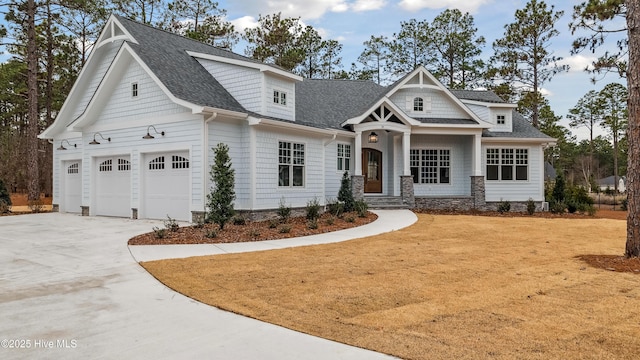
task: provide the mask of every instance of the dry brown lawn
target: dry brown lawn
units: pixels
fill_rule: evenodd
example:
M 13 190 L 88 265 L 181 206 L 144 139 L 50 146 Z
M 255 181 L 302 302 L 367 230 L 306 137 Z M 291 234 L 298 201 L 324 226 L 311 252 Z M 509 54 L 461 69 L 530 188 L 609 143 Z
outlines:
M 418 214 L 420 220 L 411 227 L 387 234 L 340 243 L 270 251 L 149 262 L 141 264 L 162 282 L 185 295 L 220 308 L 321 337 L 409 359 L 491 358 L 496 359 L 637 359 L 640 353 L 640 278 L 637 273 L 622 273 L 593 268 L 575 257 L 590 254 L 620 255 L 624 250 L 626 221 L 606 219 L 559 219 Z

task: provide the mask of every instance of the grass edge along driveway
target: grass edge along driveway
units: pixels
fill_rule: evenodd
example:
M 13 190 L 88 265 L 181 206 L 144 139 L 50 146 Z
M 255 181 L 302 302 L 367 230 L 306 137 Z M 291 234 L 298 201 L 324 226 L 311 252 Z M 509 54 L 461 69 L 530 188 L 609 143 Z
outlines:
M 575 257 L 584 254 L 622 254 L 627 224 L 620 220 L 519 218 L 420 214 L 417 224 L 403 230 L 341 243 L 251 253 L 210 256 L 141 263 L 147 270 L 168 286 L 199 301 L 230 311 L 317 336 L 409 359 L 468 358 L 541 358 L 603 358 L 632 359 L 640 352 L 640 275 L 616 273 L 590 267 Z

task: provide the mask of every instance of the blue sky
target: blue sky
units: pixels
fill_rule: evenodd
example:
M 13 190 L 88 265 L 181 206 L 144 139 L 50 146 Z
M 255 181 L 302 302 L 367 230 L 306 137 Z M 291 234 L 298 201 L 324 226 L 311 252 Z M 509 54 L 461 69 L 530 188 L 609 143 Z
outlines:
M 227 10 L 227 20 L 232 22 L 239 31 L 255 25 L 260 14 L 265 15 L 282 12 L 283 16 L 292 17 L 300 17 L 303 22 L 316 28 L 325 39 L 336 39 L 344 46 L 342 54 L 344 67 L 348 70 L 351 63 L 355 61 L 363 49 L 362 43 L 372 35 L 383 35 L 390 37 L 400 29 L 400 22 L 413 19 L 430 21 L 447 8 L 457 8 L 474 16 L 478 34 L 487 38 L 482 58 L 488 59 L 492 54 L 491 43 L 504 35 L 504 25 L 513 22 L 515 10 L 525 8 L 526 0 L 266 0 L 218 0 L 219 8 Z M 597 56 L 588 51 L 574 56 L 570 55 L 571 44 L 575 37 L 570 32 L 568 26 L 574 6 L 584 0 L 548 0 L 547 4 L 555 6 L 555 10 L 564 10 L 564 15 L 556 25 L 560 35 L 553 40 L 551 48 L 555 56 L 563 57 L 563 63 L 572 66 L 569 72 L 556 75 L 551 81 L 543 85 L 543 90 L 556 114 L 563 116 L 562 124 L 568 127 L 567 112 L 577 103 L 578 99 L 590 90 L 599 90 L 609 82 L 626 82 L 614 74 L 605 76 L 594 85 L 590 80 L 592 76 L 582 70 Z M 588 138 L 587 130 L 582 128 L 570 130 L 580 139 Z M 245 44 L 239 43 L 233 51 L 243 54 Z M 615 47 L 615 39 L 611 39 L 605 46 Z M 6 60 L 8 54 L 0 55 L 0 61 Z
M 343 44 L 342 58 L 346 69 L 355 61 L 363 49 L 362 43 L 372 35 L 385 35 L 389 37 L 400 30 L 400 22 L 412 19 L 432 21 L 434 17 L 449 7 L 473 14 L 478 33 L 487 39 L 482 57 L 489 58 L 492 54 L 492 42 L 504 36 L 504 25 L 513 22 L 515 11 L 525 7 L 527 0 L 275 0 L 267 1 L 245 0 L 219 0 L 219 7 L 227 10 L 227 18 L 240 30 L 249 26 L 255 26 L 258 16 L 281 12 L 284 16 L 300 17 L 305 24 L 311 25 L 319 31 L 325 39 L 337 39 Z M 563 116 L 562 124 L 568 127 L 566 114 L 588 90 L 599 90 L 610 82 L 625 82 L 614 75 L 608 75 L 594 84 L 590 81 L 592 76 L 582 70 L 597 56 L 588 51 L 574 56 L 570 55 L 571 45 L 575 37 L 570 33 L 568 25 L 570 21 L 574 6 L 584 0 L 545 1 L 549 5 L 554 5 L 556 10 L 563 10 L 564 14 L 555 27 L 561 34 L 553 40 L 551 49 L 556 56 L 564 57 L 563 62 L 572 68 L 569 72 L 556 75 L 551 81 L 543 85 L 544 91 L 556 115 Z M 584 129 L 570 129 L 580 139 L 588 138 L 588 131 Z M 242 43 L 233 50 L 240 53 L 245 49 Z M 612 40 L 606 45 L 614 46 L 616 40 Z

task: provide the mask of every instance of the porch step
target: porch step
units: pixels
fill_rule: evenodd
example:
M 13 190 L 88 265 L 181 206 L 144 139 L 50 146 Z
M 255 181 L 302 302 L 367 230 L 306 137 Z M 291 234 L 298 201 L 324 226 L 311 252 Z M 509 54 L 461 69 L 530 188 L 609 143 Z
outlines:
M 387 196 L 365 196 L 365 200 L 369 206 L 370 209 L 407 209 L 410 207 L 403 202 L 401 197 Z

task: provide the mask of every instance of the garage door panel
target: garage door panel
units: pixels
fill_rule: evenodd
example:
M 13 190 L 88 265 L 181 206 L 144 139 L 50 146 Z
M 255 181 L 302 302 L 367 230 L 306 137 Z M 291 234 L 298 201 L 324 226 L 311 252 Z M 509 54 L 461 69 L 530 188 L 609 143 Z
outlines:
M 63 164 L 63 172 L 62 176 L 64 177 L 63 199 L 62 211 L 66 212 L 77 213 L 81 213 L 82 197 L 82 167 L 80 159 L 75 161 L 65 161 Z
M 96 215 L 125 217 L 129 217 L 131 212 L 130 200 L 131 198 L 131 170 L 129 156 L 120 156 L 118 157 L 113 157 L 97 159 L 96 180 Z
M 143 191 L 144 197 L 144 216 L 148 218 L 157 219 L 166 219 L 168 216 L 174 219 L 189 221 L 190 217 L 189 196 L 189 161 L 187 152 L 177 152 L 179 153 L 150 154 L 145 157 L 145 164 L 144 187 Z

